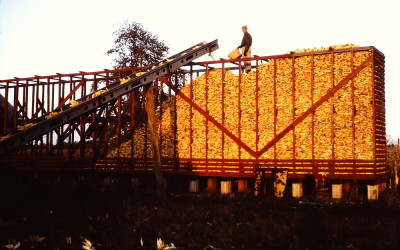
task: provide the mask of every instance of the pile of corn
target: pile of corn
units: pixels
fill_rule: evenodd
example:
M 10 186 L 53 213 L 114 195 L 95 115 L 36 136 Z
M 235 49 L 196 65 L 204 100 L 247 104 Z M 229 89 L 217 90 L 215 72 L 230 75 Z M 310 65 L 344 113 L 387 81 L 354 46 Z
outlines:
M 200 76 L 191 83 L 183 87 L 180 91 L 195 103 L 254 151 L 260 150 L 278 134 L 309 108 L 354 69 L 372 55 L 370 51 L 354 51 L 354 61 L 350 52 L 327 54 L 306 55 L 294 58 L 284 58 L 273 60 L 258 66 L 258 82 L 255 70 L 240 77 L 231 72 L 216 69 Z M 374 159 L 373 151 L 374 145 L 373 69 L 371 63 L 336 93 L 280 140 L 259 158 L 263 159 Z M 229 137 L 181 98 L 177 96 L 162 105 L 162 115 L 158 114 L 160 135 L 162 157 L 199 158 L 251 159 L 255 158 Z M 152 157 L 148 128 L 144 126 L 135 131 L 133 141 L 127 142 L 108 154 L 111 157 L 132 157 Z M 333 49 L 355 47 L 351 45 L 334 46 Z M 295 53 L 316 51 L 312 49 L 295 51 Z M 354 94 L 351 88 L 354 84 Z
M 175 138 L 176 134 L 174 129 L 175 125 L 176 116 L 175 107 L 175 98 L 171 98 L 162 104 L 161 109 L 157 109 L 156 117 L 158 121 L 157 125 L 158 129 L 158 134 L 161 135 L 160 141 L 162 150 L 161 151 L 161 157 L 174 157 L 174 152 L 177 152 L 176 147 Z M 119 147 L 112 150 L 106 155 L 109 157 L 133 157 L 138 158 L 147 157 L 151 158 L 153 154 L 152 155 L 152 150 L 149 129 L 147 124 L 142 124 L 136 129 L 134 131 L 133 139 L 125 142 L 121 143 Z
M 334 49 L 344 49 L 356 47 L 360 47 L 358 45 L 350 44 L 345 44 L 341 45 L 336 45 L 327 47 L 315 48 L 302 49 L 298 49 L 292 52 L 297 53 L 301 53 L 314 52 L 327 50 Z

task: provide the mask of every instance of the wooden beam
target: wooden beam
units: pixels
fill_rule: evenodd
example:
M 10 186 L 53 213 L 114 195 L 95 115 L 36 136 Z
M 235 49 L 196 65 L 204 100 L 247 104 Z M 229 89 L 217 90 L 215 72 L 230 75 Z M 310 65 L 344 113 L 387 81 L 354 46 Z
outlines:
M 157 124 L 155 107 L 154 96 L 154 91 L 153 84 L 148 84 L 150 85 L 145 86 L 146 94 L 146 109 L 148 116 L 148 122 L 150 133 L 150 137 L 153 155 L 154 171 L 157 187 L 158 197 L 161 201 L 166 200 L 166 193 L 163 181 L 162 167 L 161 162 L 160 144 L 158 135 L 157 130 Z

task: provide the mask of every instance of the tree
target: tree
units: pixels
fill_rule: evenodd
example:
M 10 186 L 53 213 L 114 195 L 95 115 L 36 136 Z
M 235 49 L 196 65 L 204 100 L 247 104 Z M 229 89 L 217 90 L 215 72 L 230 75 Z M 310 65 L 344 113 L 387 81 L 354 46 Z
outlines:
M 116 37 L 114 41 L 115 46 L 107 51 L 106 54 L 115 56 L 114 60 L 115 64 L 113 67 L 121 69 L 124 68 L 129 68 L 144 67 L 156 63 L 164 58 L 169 51 L 169 47 L 162 42 L 160 42 L 157 36 L 146 30 L 144 28 L 140 23 L 124 21 L 121 28 L 113 33 Z M 135 96 L 134 100 L 129 99 L 122 102 L 122 110 L 129 110 L 132 101 L 134 102 L 135 110 L 135 120 L 137 123 L 141 123 L 145 122 L 145 112 L 143 104 L 144 100 L 140 92 L 135 91 L 134 96 Z M 129 117 L 122 117 L 122 121 L 129 122 Z M 126 130 L 129 126 L 122 126 L 122 128 Z M 123 135 L 128 135 L 127 131 L 124 131 Z
M 400 163 L 400 150 L 399 141 L 392 138 L 393 137 L 387 136 L 386 141 L 387 139 L 387 160 L 388 174 L 390 179 L 394 179 L 394 182 L 396 182 L 396 179 L 399 173 L 397 172 L 399 171 L 398 167 Z
M 163 59 L 169 51 L 169 47 L 162 42 L 159 41 L 157 36 L 146 30 L 144 28 L 140 23 L 136 22 L 129 23 L 128 21 L 125 21 L 120 29 L 114 32 L 116 38 L 114 41 L 115 47 L 107 51 L 106 55 L 114 55 L 118 56 L 113 60 L 116 63 L 115 68 L 130 68 L 147 66 L 157 62 Z
M 137 22 L 129 23 L 125 21 L 122 27 L 114 33 L 116 36 L 115 43 L 115 47 L 107 51 L 107 55 L 116 55 L 115 62 L 116 63 L 115 68 L 132 68 L 149 66 L 162 60 L 169 49 L 163 42 L 158 41 L 158 37 L 145 30 L 141 24 Z M 161 169 L 161 158 L 159 150 L 159 143 L 155 122 L 155 105 L 153 95 L 153 90 L 152 85 L 144 87 L 142 91 L 146 91 L 146 100 L 147 100 L 149 127 L 152 140 L 153 155 L 154 161 L 154 171 L 156 179 L 159 199 L 164 200 L 165 198 L 165 191 Z M 126 110 L 126 107 L 135 106 L 135 122 L 144 122 L 145 112 L 143 108 L 146 105 L 137 105 L 145 101 L 143 97 L 139 91 L 135 91 L 133 97 L 126 100 L 125 99 L 122 105 L 122 110 Z M 125 113 L 128 118 L 131 114 Z M 123 119 L 128 122 L 129 122 L 129 119 Z M 132 138 L 131 133 L 128 137 Z M 121 126 L 125 127 L 129 126 Z

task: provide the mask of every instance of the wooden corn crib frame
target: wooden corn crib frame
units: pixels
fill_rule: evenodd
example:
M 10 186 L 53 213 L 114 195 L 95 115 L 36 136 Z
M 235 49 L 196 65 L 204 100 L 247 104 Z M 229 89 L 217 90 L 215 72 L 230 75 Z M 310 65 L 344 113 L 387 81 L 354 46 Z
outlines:
M 152 81 L 156 103 L 161 161 L 164 174 L 253 178 L 257 169 L 264 169 L 268 177 L 273 170 L 288 170 L 288 178 L 304 178 L 308 177 L 332 179 L 362 179 L 375 180 L 384 178 L 386 173 L 386 149 L 384 75 L 384 55 L 373 47 L 354 47 L 350 48 L 293 53 L 283 55 L 248 58 L 254 68 L 250 74 L 242 74 L 243 59 L 196 62 L 190 62 Z M 79 117 L 79 122 L 70 122 L 0 158 L 2 164 L 26 170 L 41 171 L 66 171 L 114 173 L 153 173 L 153 160 L 150 137 L 146 123 L 146 104 L 142 87 L 118 97 L 112 105 L 106 105 L 94 113 Z M 8 130 L 28 123 L 31 118 L 37 118 L 51 110 L 57 110 L 70 100 L 78 99 L 98 91 L 99 86 L 109 86 L 114 81 L 142 69 L 123 69 L 97 72 L 27 78 L 1 81 L 2 109 L 6 115 L 3 119 L 3 135 L 7 135 Z

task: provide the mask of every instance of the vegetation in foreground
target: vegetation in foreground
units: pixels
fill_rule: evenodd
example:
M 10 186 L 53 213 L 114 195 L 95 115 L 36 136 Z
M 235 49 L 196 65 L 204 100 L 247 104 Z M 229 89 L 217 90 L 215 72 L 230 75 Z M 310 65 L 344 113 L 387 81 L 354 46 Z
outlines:
M 186 181 L 179 186 L 172 188 L 167 201 L 161 204 L 156 199 L 155 184 L 135 188 L 121 181 L 118 185 L 104 187 L 92 177 L 79 182 L 71 178 L 64 178 L 51 187 L 18 177 L 1 174 L 0 243 L 2 247 L 19 244 L 19 249 L 81 249 L 84 241 L 89 240 L 96 249 L 157 249 L 157 237 L 171 247 L 171 242 L 178 249 L 344 249 L 400 249 L 400 210 L 398 193 L 391 191 L 382 192 L 379 202 L 369 203 L 362 199 L 345 199 L 339 202 L 325 198 L 321 200 L 312 195 L 307 195 L 299 200 L 288 197 L 281 199 L 271 198 L 268 194 L 261 197 L 255 197 L 250 194 L 237 194 L 225 195 L 204 192 L 196 194 L 187 193 Z

